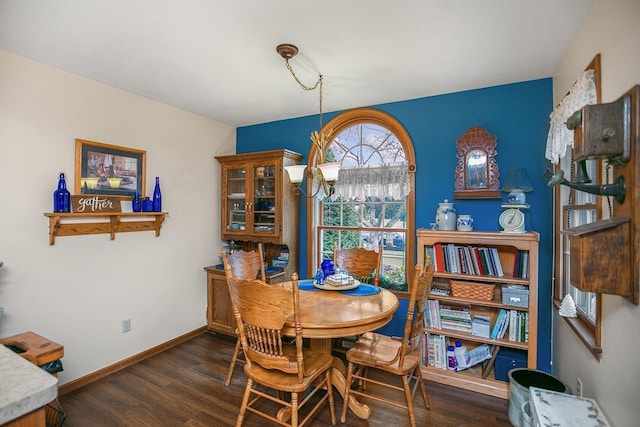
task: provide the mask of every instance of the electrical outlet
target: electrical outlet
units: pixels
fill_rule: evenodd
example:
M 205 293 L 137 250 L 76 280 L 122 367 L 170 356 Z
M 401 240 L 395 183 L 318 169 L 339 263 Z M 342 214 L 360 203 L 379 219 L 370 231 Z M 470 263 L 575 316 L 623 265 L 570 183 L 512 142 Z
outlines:
M 583 395 L 583 385 L 581 380 L 578 376 L 576 383 L 577 381 L 576 388 L 576 392 L 577 396 L 582 397 Z
M 126 333 L 131 331 L 131 319 L 126 319 L 122 321 L 122 333 Z

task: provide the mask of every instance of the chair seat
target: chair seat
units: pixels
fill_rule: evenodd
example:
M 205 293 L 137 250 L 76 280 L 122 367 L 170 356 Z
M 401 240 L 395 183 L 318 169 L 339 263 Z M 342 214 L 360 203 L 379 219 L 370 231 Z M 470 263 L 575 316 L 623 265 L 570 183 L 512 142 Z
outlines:
M 403 375 L 415 369 L 420 359 L 420 355 L 417 351 L 405 355 L 403 366 L 399 366 L 399 356 L 402 345 L 402 341 L 391 337 L 371 332 L 367 332 L 360 337 L 353 348 L 346 352 L 347 361 L 360 365 L 372 366 L 399 375 Z
M 297 374 L 289 374 L 276 369 L 266 369 L 255 363 L 245 365 L 244 371 L 247 376 L 253 380 L 265 386 L 287 392 L 302 392 L 306 390 L 316 378 L 332 366 L 333 362 L 333 357 L 327 353 L 321 353 L 307 349 L 303 349 L 304 365 L 304 378 L 302 382 L 299 382 Z M 283 354 L 291 360 L 296 360 L 296 347 L 292 345 L 283 346 Z

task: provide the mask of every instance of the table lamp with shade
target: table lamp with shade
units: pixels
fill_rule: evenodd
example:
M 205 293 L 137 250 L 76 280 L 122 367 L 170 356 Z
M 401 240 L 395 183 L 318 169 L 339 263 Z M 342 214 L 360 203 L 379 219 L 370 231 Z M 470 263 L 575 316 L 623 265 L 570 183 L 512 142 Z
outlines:
M 526 197 L 525 193 L 532 191 L 533 188 L 526 169 L 522 168 L 512 168 L 509 172 L 503 184 L 502 191 L 509 192 L 507 200 L 508 204 L 526 205 Z

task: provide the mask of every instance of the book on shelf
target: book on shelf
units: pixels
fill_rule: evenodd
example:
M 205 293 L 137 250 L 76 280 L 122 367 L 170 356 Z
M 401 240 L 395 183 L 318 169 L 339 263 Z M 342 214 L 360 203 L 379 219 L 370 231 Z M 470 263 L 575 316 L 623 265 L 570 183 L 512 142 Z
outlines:
M 481 337 L 486 338 L 490 338 L 490 317 L 485 315 L 474 315 L 472 322 L 472 335 Z
M 447 336 L 441 335 L 426 333 L 426 352 L 427 356 L 426 361 L 426 365 L 433 366 L 434 368 L 447 369 L 447 359 L 446 355 L 447 347 Z
M 490 338 L 493 339 L 498 339 L 499 337 L 499 333 L 502 327 L 502 325 L 505 321 L 506 313 L 507 315 L 507 310 L 503 309 L 500 309 L 496 318 L 495 322 L 491 331 Z
M 528 279 L 528 274 L 529 266 L 528 268 L 529 260 L 529 252 L 525 250 L 516 250 L 514 259 L 513 276 L 519 278 Z
M 433 366 L 434 362 L 434 358 L 433 349 L 430 343 L 430 334 L 424 331 L 423 336 L 423 341 L 422 364 L 425 365 L 429 365 Z
M 520 278 L 527 279 L 529 278 L 529 252 L 527 251 L 523 251 L 522 256 L 522 270 Z
M 513 270 L 513 277 L 520 277 L 521 265 L 522 260 L 521 257 L 521 250 L 516 249 L 514 257 L 513 267 L 512 272 Z
M 498 252 L 497 248 L 490 248 L 490 251 L 492 259 L 492 264 L 494 265 L 496 274 L 495 275 L 499 277 L 503 277 L 504 275 L 499 256 L 499 252 Z
M 449 261 L 449 272 L 453 273 L 458 274 L 460 273 L 459 260 L 455 249 L 455 245 L 451 244 L 446 244 L 446 254 Z
M 435 259 L 435 270 L 438 272 L 446 272 L 445 267 L 443 251 L 441 243 L 435 243 L 434 245 Z
M 478 268 L 479 274 L 481 275 L 485 275 L 487 274 L 482 262 L 479 249 L 478 247 L 472 247 L 474 255 Z
M 490 260 L 488 252 L 489 252 L 488 248 L 479 248 L 480 253 L 485 271 L 487 275 L 494 275 L 495 277 L 495 272 L 491 263 Z
M 497 334 L 496 339 L 500 339 L 504 338 L 508 328 L 510 319 L 510 315 L 509 311 L 505 309 L 501 309 L 504 313 L 503 319 L 502 320 L 500 324 L 500 327 Z
M 476 275 L 482 275 L 482 270 L 481 270 L 476 257 L 475 251 L 473 247 L 469 246 L 465 248 L 467 252 L 472 268 L 472 269 Z
M 433 282 L 430 289 L 430 294 L 436 296 L 450 296 L 451 292 L 451 288 L 449 284 L 447 283 Z
M 509 322 L 509 328 L 508 339 L 511 341 L 516 341 L 516 330 L 517 332 L 518 323 L 517 310 L 510 310 L 509 315 L 510 315 Z

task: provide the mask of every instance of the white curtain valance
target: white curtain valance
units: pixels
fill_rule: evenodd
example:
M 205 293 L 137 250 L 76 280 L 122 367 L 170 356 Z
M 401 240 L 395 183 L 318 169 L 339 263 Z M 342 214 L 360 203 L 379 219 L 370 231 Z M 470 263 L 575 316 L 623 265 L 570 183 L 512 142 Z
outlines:
M 583 106 L 597 103 L 597 96 L 595 82 L 595 70 L 588 70 L 584 72 L 572 86 L 568 94 L 564 97 L 556 108 L 550 115 L 550 127 L 547 142 L 545 157 L 555 164 L 565 155 L 568 146 L 573 147 L 573 130 L 569 130 L 565 124 L 567 119 L 575 112 L 581 109 Z
M 411 189 L 407 163 L 390 164 L 353 168 L 346 168 L 340 169 L 337 181 L 334 187 L 335 191 L 331 198 L 334 200 L 341 197 L 348 200 L 356 198 L 364 201 L 367 197 L 382 198 L 389 197 L 395 200 L 402 200 L 410 193 Z

